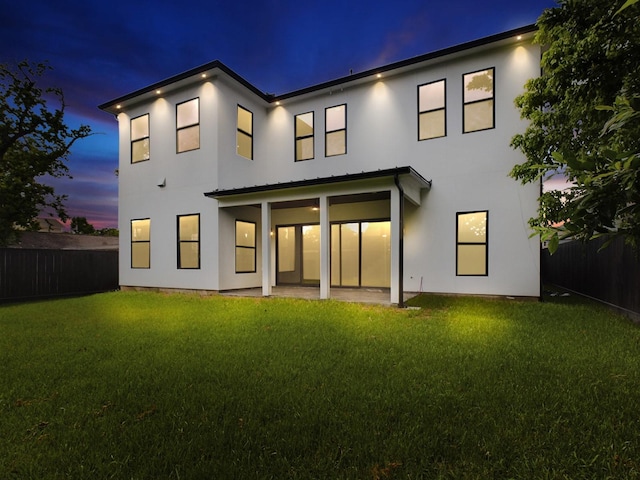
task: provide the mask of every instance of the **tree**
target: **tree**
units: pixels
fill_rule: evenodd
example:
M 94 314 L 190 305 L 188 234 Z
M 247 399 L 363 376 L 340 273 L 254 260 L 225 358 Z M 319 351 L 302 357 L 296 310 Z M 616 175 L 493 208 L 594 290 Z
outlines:
M 96 233 L 101 236 L 115 237 L 119 237 L 119 230 L 115 228 L 109 227 L 99 229 Z
M 65 103 L 62 91 L 57 88 L 44 88 L 37 85 L 49 67 L 44 64 L 33 64 L 23 61 L 14 66 L 0 64 L 0 245 L 8 243 L 15 235 L 16 230 L 37 228 L 36 218 L 42 209 L 49 207 L 64 221 L 68 218 L 64 208 L 65 195 L 57 195 L 52 187 L 42 183 L 42 176 L 60 177 L 70 177 L 65 162 L 72 146 L 78 140 L 91 134 L 90 126 L 83 125 L 73 130 L 64 123 Z M 48 101 L 56 103 L 54 108 L 49 108 Z
M 86 217 L 73 217 L 71 223 L 71 232 L 77 234 L 86 234 L 90 235 L 96 233 L 96 231 L 93 225 L 87 221 Z
M 640 104 L 640 25 L 637 0 L 628 0 L 620 9 L 620 4 L 605 0 L 560 0 L 558 7 L 546 10 L 538 20 L 538 30 L 535 41 L 546 48 L 541 59 L 543 75 L 527 82 L 524 93 L 515 100 L 523 118 L 531 121 L 525 132 L 514 136 L 511 145 L 525 153 L 526 162 L 512 168 L 511 176 L 525 184 L 557 174 L 565 175 L 572 185 L 562 192 L 554 191 L 542 193 L 537 217 L 530 220 L 530 224 L 543 240 L 550 240 L 549 249 L 554 252 L 560 239 L 570 237 L 586 241 L 601 236 L 622 237 L 631 245 L 640 247 L 640 119 L 637 114 Z

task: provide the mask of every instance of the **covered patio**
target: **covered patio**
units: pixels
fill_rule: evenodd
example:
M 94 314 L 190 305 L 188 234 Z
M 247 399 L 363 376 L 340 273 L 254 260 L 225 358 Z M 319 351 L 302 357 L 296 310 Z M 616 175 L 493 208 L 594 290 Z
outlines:
M 217 201 L 220 218 L 220 232 L 229 231 L 235 223 L 236 245 L 228 245 L 221 238 L 221 291 L 235 290 L 249 292 L 254 296 L 290 296 L 325 299 L 334 297 L 340 300 L 356 297 L 366 302 L 403 305 L 403 259 L 404 205 L 405 199 L 420 207 L 422 190 L 429 189 L 432 184 L 409 166 L 389 169 L 273 184 L 217 190 L 204 195 Z M 239 255 L 246 255 L 246 265 L 238 266 Z M 307 233 L 308 245 L 300 240 Z M 236 264 L 232 263 L 234 247 Z
M 387 305 L 392 305 L 388 289 L 368 288 L 331 288 L 330 293 L 330 298 L 334 300 L 357 303 Z M 312 300 L 320 300 L 320 287 L 306 286 L 274 286 L 271 290 L 271 297 L 294 298 L 298 298 Z M 218 292 L 221 295 L 243 297 L 263 297 L 262 287 L 254 287 L 256 288 L 238 289 Z M 403 299 L 405 301 L 415 296 L 415 293 L 404 292 Z

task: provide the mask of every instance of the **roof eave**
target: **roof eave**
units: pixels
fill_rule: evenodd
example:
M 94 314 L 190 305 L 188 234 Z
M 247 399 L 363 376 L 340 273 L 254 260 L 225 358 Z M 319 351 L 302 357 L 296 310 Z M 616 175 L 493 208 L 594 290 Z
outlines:
M 166 87 L 191 78 L 195 80 L 207 73 L 207 78 L 214 76 L 216 71 L 222 72 L 246 88 L 266 102 L 270 102 L 274 96 L 264 93 L 219 60 L 215 60 L 160 81 L 132 92 L 99 105 L 98 108 L 109 113 L 117 113 L 119 109 L 117 105 L 122 105 L 135 99 L 152 93 L 158 91 L 163 91 Z
M 242 85 L 267 103 L 273 103 L 341 85 L 362 80 L 380 74 L 409 67 L 416 64 L 458 53 L 475 48 L 506 40 L 510 38 L 529 34 L 538 30 L 535 24 L 525 26 L 425 54 L 340 78 L 280 95 L 266 94 L 218 60 L 194 68 L 112 100 L 97 106 L 102 110 L 116 115 L 119 110 L 118 105 L 122 105 L 139 97 L 147 96 L 172 84 L 186 80 L 191 77 L 196 78 L 204 73 L 219 70 Z
M 211 198 L 221 198 L 233 196 L 245 195 L 297 188 L 309 187 L 355 181 L 373 179 L 403 175 L 408 175 L 416 181 L 421 187 L 427 189 L 431 187 L 431 180 L 427 180 L 412 167 L 406 166 L 404 167 L 397 167 L 388 169 L 326 177 L 322 177 L 271 184 L 258 185 L 228 189 L 219 189 L 209 192 L 204 193 L 205 196 Z
M 536 32 L 539 28 L 534 24 L 530 24 L 525 26 L 478 39 L 396 62 L 332 80 L 319 84 L 279 95 L 275 95 L 271 98 L 270 102 L 277 102 L 318 91 L 369 78 L 382 74 L 409 67 L 421 63 L 484 46 L 516 37 L 530 34 Z

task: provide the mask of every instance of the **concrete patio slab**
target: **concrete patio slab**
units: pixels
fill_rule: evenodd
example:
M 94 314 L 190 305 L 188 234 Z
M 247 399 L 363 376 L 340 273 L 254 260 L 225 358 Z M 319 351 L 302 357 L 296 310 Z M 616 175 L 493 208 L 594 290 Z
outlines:
M 336 300 L 348 302 L 388 305 L 391 305 L 390 298 L 390 293 L 388 289 L 380 288 L 363 288 L 330 288 L 330 298 Z M 314 300 L 320 300 L 320 291 L 319 287 L 307 286 L 276 286 L 272 288 L 272 297 L 298 298 Z M 219 292 L 221 295 L 245 297 L 262 297 L 262 288 L 250 288 L 248 289 L 242 289 L 223 291 Z M 407 300 L 416 294 L 405 291 L 403 299 Z

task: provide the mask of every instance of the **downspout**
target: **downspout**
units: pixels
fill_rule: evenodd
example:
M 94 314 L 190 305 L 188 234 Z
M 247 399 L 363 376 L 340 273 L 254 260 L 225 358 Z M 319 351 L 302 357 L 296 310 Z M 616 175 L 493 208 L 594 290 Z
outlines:
M 541 236 L 538 236 L 539 244 L 538 256 L 539 255 L 538 261 L 538 265 L 539 271 L 538 270 L 539 278 L 539 293 L 538 300 L 543 303 L 544 299 L 544 288 L 543 267 L 544 251 Z M 540 180 L 539 193 L 538 205 L 540 205 L 540 200 L 544 192 L 543 181 L 541 176 Z
M 394 174 L 394 181 L 399 193 L 399 244 L 399 250 L 398 281 L 399 297 L 398 308 L 404 308 L 403 289 L 403 253 L 404 249 L 403 242 L 404 218 L 404 192 L 399 179 L 398 174 Z

